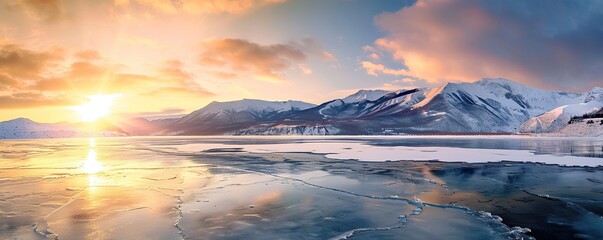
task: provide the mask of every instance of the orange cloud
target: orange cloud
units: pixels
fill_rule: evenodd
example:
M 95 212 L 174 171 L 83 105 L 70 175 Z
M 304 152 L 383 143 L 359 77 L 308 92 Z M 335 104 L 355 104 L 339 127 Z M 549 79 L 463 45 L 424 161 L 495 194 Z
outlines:
M 378 54 L 376 53 L 372 53 L 368 56 L 373 60 L 379 60 L 380 58 Z
M 226 72 L 218 71 L 212 71 L 214 72 L 209 72 L 213 75 L 219 78 L 220 79 L 232 79 L 240 77 L 238 75 L 238 74 Z
M 156 41 L 152 39 L 134 35 L 127 34 L 123 34 L 118 37 L 118 41 L 122 42 L 123 43 L 135 46 L 144 46 L 155 49 L 161 49 L 165 48 L 165 46 L 157 41 Z
M 100 59 L 100 55 L 97 51 L 93 50 L 85 50 L 77 52 L 74 55 L 77 59 L 87 61 L 91 61 Z
M 0 73 L 0 91 L 2 90 L 6 90 L 10 89 L 14 87 L 18 87 L 20 85 L 19 81 L 5 75 L 1 75 Z
M 322 54 L 325 59 L 331 61 L 337 61 L 337 59 L 332 53 L 327 51 L 323 51 Z
M 58 106 L 64 104 L 72 104 L 74 99 L 80 99 L 84 96 L 102 93 L 127 93 L 131 95 L 146 95 L 150 92 L 159 93 L 164 92 L 181 95 L 203 97 L 213 95 L 197 83 L 193 74 L 186 71 L 182 62 L 175 60 L 167 61 L 156 67 L 154 73 L 146 74 L 126 73 L 123 65 L 105 63 L 98 52 L 89 50 L 73 53 L 77 60 L 68 64 L 63 56 L 63 51 L 38 51 L 26 49 L 16 45 L 1 45 L 0 50 L 0 97 L 3 104 L 0 104 L 0 108 L 22 108 L 52 106 Z
M 305 76 L 306 75 L 311 75 L 312 73 L 312 69 L 307 66 L 308 65 L 303 64 L 299 64 L 298 66 Z
M 400 79 L 394 81 L 394 83 L 406 83 L 411 84 L 416 82 L 416 79 L 406 78 L 408 77 Z
M 293 63 L 303 63 L 307 57 L 305 53 L 298 47 L 294 44 L 284 44 L 262 45 L 245 40 L 239 39 L 213 39 L 202 42 L 202 52 L 199 56 L 199 62 L 204 66 L 224 68 L 232 72 L 242 73 L 245 72 L 250 74 L 252 78 L 273 81 L 280 81 L 284 80 L 284 71 L 288 70 Z
M 285 2 L 285 0 L 114 0 L 115 6 L 122 9 L 130 10 L 136 10 L 151 11 L 162 14 L 177 14 L 182 13 L 194 15 L 205 14 L 219 14 L 223 13 L 232 14 L 239 14 L 247 12 L 255 8 L 271 4 Z
M 376 64 L 372 62 L 368 61 L 364 61 L 362 62 L 361 63 L 362 67 L 366 70 L 367 74 L 374 76 L 378 76 L 381 74 L 387 75 L 400 76 L 407 75 L 407 70 L 403 69 L 392 69 L 388 68 L 381 64 Z
M 195 76 L 191 73 L 184 70 L 184 65 L 181 61 L 177 60 L 169 60 L 164 63 L 164 66 L 158 69 L 158 75 L 155 77 L 165 84 L 157 84 L 161 87 L 154 90 L 150 93 L 151 95 L 155 94 L 159 94 L 163 92 L 186 94 L 199 97 L 203 97 L 212 96 L 213 94 L 204 88 L 195 81 Z
M 30 108 L 42 107 L 55 106 L 65 106 L 74 105 L 76 102 L 74 98 L 70 98 L 65 96 L 50 96 L 39 93 L 31 92 L 21 92 L 8 95 L 0 95 L 0 109 L 7 109 Z
M 63 59 L 64 55 L 62 49 L 55 49 L 48 51 L 33 51 L 25 49 L 13 44 L 0 44 L 0 73 L 8 77 L 17 78 L 35 78 L 47 71 L 49 67 L 53 66 L 58 62 Z
M 4 3 L 4 7 L 12 11 L 17 11 L 21 12 L 31 19 L 40 21 L 53 22 L 59 20 L 65 16 L 65 14 L 61 0 L 18 0 L 16 1 L 8 1 L 8 3 Z

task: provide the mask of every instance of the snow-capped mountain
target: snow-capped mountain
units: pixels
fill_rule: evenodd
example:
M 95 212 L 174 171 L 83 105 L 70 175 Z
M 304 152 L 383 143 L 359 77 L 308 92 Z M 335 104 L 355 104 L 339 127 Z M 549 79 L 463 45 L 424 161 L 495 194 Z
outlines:
M 484 79 L 471 83 L 450 83 L 434 88 L 406 89 L 395 91 L 373 90 L 361 90 L 349 96 L 316 105 L 299 101 L 269 101 L 250 99 L 225 102 L 213 102 L 202 108 L 180 118 L 155 120 L 135 119 L 118 125 L 122 128 L 104 128 L 111 132 L 130 132 L 134 135 L 200 135 L 223 134 L 250 135 L 304 135 L 430 133 L 455 132 L 549 132 L 564 128 L 571 117 L 598 110 L 603 107 L 603 88 L 597 87 L 585 93 L 576 93 L 544 90 L 526 86 L 506 79 Z M 80 127 L 67 124 L 39 124 L 24 118 L 0 123 L 0 138 L 70 137 L 83 135 Z
M 413 95 L 412 94 L 420 91 L 417 89 L 412 89 L 408 90 L 401 90 L 388 93 L 375 100 L 365 100 L 349 102 L 349 103 L 342 99 L 338 99 L 327 102 L 315 107 L 300 111 L 290 113 L 283 117 L 290 121 L 296 122 L 301 121 L 308 121 L 312 122 L 329 121 L 357 119 L 375 117 L 382 115 L 389 115 L 393 113 L 397 110 L 401 110 L 406 108 L 419 101 L 421 94 Z
M 162 134 L 221 134 L 225 132 L 242 129 L 273 118 L 283 113 L 290 112 L 295 112 L 313 107 L 316 105 L 299 101 L 268 101 L 252 99 L 243 99 L 243 100 L 224 102 L 213 102 L 204 107 L 189 114 L 177 120 L 166 129 Z
M 549 133 L 537 133 L 536 135 L 540 136 L 563 137 L 603 137 L 603 124 L 600 122 L 603 121 L 603 118 L 594 118 L 592 119 L 588 119 L 593 121 L 594 123 L 589 124 L 588 121 L 575 122 L 571 124 L 566 125 L 560 129 Z
M 370 101 L 374 101 L 380 98 L 389 93 L 390 93 L 390 91 L 380 90 L 359 90 L 359 91 L 345 98 L 340 99 L 346 103 L 352 103 L 359 102 L 367 100 Z
M 590 91 L 586 93 L 584 94 L 586 94 L 584 102 L 586 103 L 593 102 L 603 102 L 603 87 L 595 87 Z
M 552 110 L 565 113 L 567 117 L 582 112 L 583 106 L 587 110 L 603 101 L 603 88 L 597 88 L 585 93 L 576 93 L 538 89 L 504 79 L 483 79 L 472 83 L 450 83 L 434 88 L 406 89 L 395 91 L 373 90 L 361 90 L 349 96 L 329 101 L 317 106 L 312 104 L 296 101 L 275 102 L 247 99 L 228 102 L 214 102 L 177 120 L 172 120 L 161 126 L 161 130 L 152 134 L 175 135 L 199 135 L 222 134 L 251 135 L 276 135 L 387 134 L 410 133 L 473 132 L 516 132 L 527 129 L 530 121 L 539 121 L 541 129 L 546 118 L 554 119 L 562 115 L 547 112 Z M 561 127 L 566 120 L 559 118 L 558 122 Z M 537 120 L 531 120 L 538 116 L 544 116 Z M 553 110 L 562 106 L 561 110 Z
M 416 130 L 463 132 L 515 132 L 520 124 L 532 117 L 543 113 L 561 105 L 583 102 L 585 98 L 584 94 L 543 90 L 526 86 L 504 79 L 484 79 L 473 83 L 450 83 L 439 89 L 432 89 L 426 98 L 411 108 L 419 115 L 432 115 L 433 117 L 425 118 L 425 124 L 412 128 Z
M 597 87 L 584 94 L 584 102 L 560 106 L 550 111 L 529 119 L 520 126 L 520 131 L 525 132 L 541 133 L 558 131 L 567 125 L 570 120 L 573 116 L 580 116 L 598 111 L 603 107 L 603 88 Z
M 570 118 L 595 111 L 603 108 L 603 87 L 597 87 L 585 93 L 576 93 L 538 89 L 504 79 L 483 79 L 472 83 L 450 83 L 434 88 L 404 89 L 396 91 L 374 90 L 361 90 L 344 98 L 332 100 L 319 105 L 298 101 L 268 101 L 252 99 L 224 102 L 213 102 L 202 108 L 179 118 L 150 120 L 141 118 L 120 122 L 117 127 L 107 123 L 92 133 L 82 124 L 55 124 L 37 123 L 27 119 L 17 119 L 0 123 L 0 138 L 30 138 L 83 137 L 95 135 L 116 136 L 129 134 L 136 135 L 199 135 L 222 134 L 251 135 L 293 135 L 376 134 L 467 132 L 553 132 L 566 127 Z
M 219 102 L 215 101 L 202 108 L 187 115 L 180 119 L 183 121 L 194 120 L 208 115 L 225 116 L 233 113 L 242 112 L 246 112 L 260 116 L 264 114 L 294 110 L 301 110 L 316 106 L 312 104 L 299 101 L 268 101 L 253 99 L 243 99 L 243 100 L 223 102 Z
M 534 133 L 549 132 L 553 132 L 559 130 L 568 124 L 572 116 L 579 116 L 596 111 L 602 107 L 603 107 L 603 103 L 590 102 L 588 103 L 582 103 L 566 105 L 559 107 L 538 116 L 531 118 L 522 124 L 519 129 L 522 132 L 530 132 Z
M 362 91 L 344 99 L 353 99 L 358 101 L 333 100 L 305 110 L 279 115 L 281 122 L 274 119 L 270 122 L 255 126 L 253 131 L 240 131 L 236 133 L 247 133 L 252 132 L 256 135 L 262 127 L 268 132 L 274 132 L 274 127 L 278 125 L 280 130 L 287 126 L 292 128 L 307 127 L 328 126 L 332 133 L 336 129 L 338 134 L 378 134 L 428 132 L 516 132 L 518 127 L 525 121 L 532 117 L 543 113 L 561 105 L 583 102 L 590 95 L 574 93 L 549 91 L 525 86 L 505 79 L 484 79 L 473 83 L 449 83 L 438 88 L 401 90 L 393 92 L 388 92 L 377 98 L 357 99 L 362 95 Z
M 38 123 L 26 118 L 20 118 L 7 121 L 0 122 L 0 139 L 24 139 L 47 138 L 58 138 L 81 137 L 110 136 L 126 136 L 127 134 L 120 129 L 110 125 L 105 124 L 94 130 L 88 129 L 84 126 L 76 124 L 59 123 L 55 124 L 47 123 Z

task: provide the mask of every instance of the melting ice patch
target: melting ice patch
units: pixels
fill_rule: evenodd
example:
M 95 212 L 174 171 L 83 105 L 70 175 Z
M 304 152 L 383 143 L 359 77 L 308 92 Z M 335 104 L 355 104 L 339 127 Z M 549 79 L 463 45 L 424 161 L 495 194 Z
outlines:
M 592 167 L 603 166 L 603 159 L 599 158 L 573 156 L 565 155 L 535 154 L 530 150 L 486 149 L 482 149 L 447 147 L 376 146 L 368 145 L 361 142 L 309 142 L 305 143 L 261 144 L 237 145 L 244 151 L 252 153 L 273 153 L 304 152 L 320 154 L 324 154 L 328 158 L 342 160 L 349 159 L 353 159 L 361 161 L 401 161 L 405 160 L 418 161 L 466 162 L 469 163 L 481 163 L 507 161 L 552 164 L 566 166 L 583 166 Z M 174 145 L 168 146 L 175 148 L 179 151 L 190 152 L 196 152 L 228 148 L 232 148 L 232 145 L 222 144 L 214 144 L 197 143 L 193 144 Z

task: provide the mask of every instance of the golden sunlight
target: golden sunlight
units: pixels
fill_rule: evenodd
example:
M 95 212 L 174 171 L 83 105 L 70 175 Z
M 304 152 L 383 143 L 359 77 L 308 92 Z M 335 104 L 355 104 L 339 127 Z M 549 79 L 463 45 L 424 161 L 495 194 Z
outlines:
M 87 174 L 95 174 L 100 172 L 103 171 L 103 167 L 97 159 L 96 152 L 94 149 L 90 149 L 88 153 L 86 161 L 83 164 L 81 168 L 82 172 L 86 173 Z
M 104 117 L 110 114 L 111 107 L 114 100 L 122 94 L 111 94 L 109 95 L 95 95 L 88 97 L 89 101 L 83 104 L 78 106 L 72 107 L 72 110 L 76 111 L 80 116 L 83 121 L 87 122 L 91 122 L 95 121 L 100 118 Z

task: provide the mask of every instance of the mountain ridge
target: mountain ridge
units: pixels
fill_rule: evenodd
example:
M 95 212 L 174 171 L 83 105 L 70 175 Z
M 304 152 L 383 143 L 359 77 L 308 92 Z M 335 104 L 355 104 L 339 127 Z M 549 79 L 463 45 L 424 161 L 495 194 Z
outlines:
M 90 128 L 82 123 L 39 123 L 27 118 L 17 118 L 10 120 L 0 122 L 0 139 L 26 139 L 49 138 L 68 138 L 77 137 L 118 136 L 126 136 L 128 133 L 108 122 L 100 119 L 96 124 L 96 128 Z
M 581 103 L 589 99 L 603 98 L 603 89 L 597 88 L 585 93 L 577 93 L 545 90 L 527 86 L 507 79 L 497 78 L 486 78 L 472 83 L 449 83 L 433 88 L 400 89 L 396 91 L 374 90 L 360 90 L 346 97 L 328 101 L 313 107 L 302 109 L 286 109 L 289 111 L 266 111 L 262 117 L 249 118 L 237 125 L 227 123 L 228 127 L 216 123 L 212 125 L 222 127 L 222 131 L 214 131 L 213 134 L 256 135 L 273 135 L 290 134 L 313 135 L 336 134 L 386 134 L 440 132 L 521 132 L 521 124 L 530 119 L 564 105 Z M 184 128 L 173 127 L 170 133 L 195 134 L 200 132 Z M 202 120 L 189 116 L 188 120 L 190 124 L 198 123 L 196 127 L 213 124 L 200 123 L 208 118 Z M 236 112 L 245 115 L 253 115 L 253 112 Z M 595 101 L 593 105 L 597 105 L 600 101 Z
M 331 100 L 317 105 L 296 100 L 280 101 L 269 101 L 257 99 L 246 99 L 222 102 L 214 101 L 201 108 L 179 118 L 154 120 L 142 119 L 132 119 L 128 125 L 118 125 L 131 135 L 356 135 L 450 133 L 538 133 L 555 131 L 564 127 L 571 116 L 585 114 L 592 110 L 603 108 L 603 87 L 595 87 L 589 91 L 582 93 L 546 90 L 528 86 L 506 79 L 496 78 L 487 78 L 471 83 L 447 83 L 438 87 L 401 89 L 396 91 L 376 90 L 360 90 L 346 97 Z

